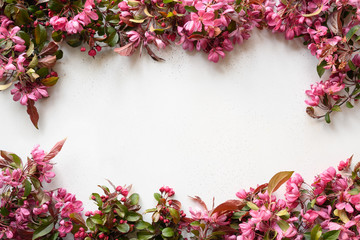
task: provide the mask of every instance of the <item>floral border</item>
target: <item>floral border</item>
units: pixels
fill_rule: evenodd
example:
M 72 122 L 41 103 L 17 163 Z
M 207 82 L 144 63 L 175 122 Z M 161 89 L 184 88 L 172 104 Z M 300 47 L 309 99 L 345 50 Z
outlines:
M 360 97 L 360 57 L 358 53 L 360 49 L 360 2 L 356 0 L 281 0 L 277 6 L 274 0 L 126 0 L 36 0 L 27 1 L 19 0 L 0 0 L 0 54 L 0 91 L 15 86 L 10 90 L 14 100 L 27 107 L 27 111 L 34 126 L 38 127 L 39 115 L 34 103 L 49 96 L 48 89 L 56 84 L 59 78 L 53 68 L 64 53 L 58 48 L 64 42 L 73 47 L 80 47 L 80 51 L 86 52 L 93 57 L 105 47 L 114 48 L 115 52 L 123 56 L 128 56 L 145 51 L 156 61 L 163 61 L 153 52 L 154 47 L 160 50 L 174 43 L 189 51 L 195 50 L 205 52 L 209 60 L 216 63 L 237 45 L 249 38 L 253 28 L 269 29 L 275 32 L 284 32 L 286 39 L 300 38 L 319 62 L 316 68 L 320 78 L 327 69 L 330 76 L 326 79 L 314 83 L 306 93 L 308 97 L 306 111 L 312 118 L 323 118 L 330 124 L 330 113 L 341 111 L 342 104 L 351 109 Z
M 102 193 L 92 193 L 90 198 L 97 206 L 97 210 L 85 212 L 81 202 L 72 194 L 61 188 L 49 191 L 45 190 L 43 184 L 51 182 L 55 176 L 52 160 L 62 149 L 65 139 L 55 145 L 48 154 L 36 145 L 26 163 L 15 154 L 0 150 L 0 194 L 1 198 L 0 215 L 0 239 L 61 239 L 70 237 L 77 240 L 103 239 L 107 240 L 124 239 L 137 239 L 141 240 L 158 239 L 180 240 L 191 239 L 207 240 L 214 239 L 237 240 L 268 239 L 291 239 L 295 240 L 306 239 L 315 240 L 352 239 L 360 239 L 360 163 L 351 169 L 352 157 L 340 162 L 337 170 L 331 167 L 315 177 L 314 182 L 310 185 L 306 184 L 301 176 L 288 171 L 275 174 L 268 183 L 260 185 L 247 191 L 242 189 L 236 193 L 237 199 L 227 201 L 209 209 L 199 196 L 192 197 L 198 208 L 189 208 L 190 215 L 186 215 L 179 201 L 174 198 L 175 192 L 171 187 L 162 186 L 154 196 L 156 204 L 153 208 L 145 210 L 145 214 L 151 214 L 151 222 L 146 222 L 140 213 L 139 194 L 131 193 L 131 186 L 116 186 L 109 180 L 110 189 L 106 186 L 100 186 Z M 282 198 L 277 198 L 274 193 L 284 184 L 286 190 Z

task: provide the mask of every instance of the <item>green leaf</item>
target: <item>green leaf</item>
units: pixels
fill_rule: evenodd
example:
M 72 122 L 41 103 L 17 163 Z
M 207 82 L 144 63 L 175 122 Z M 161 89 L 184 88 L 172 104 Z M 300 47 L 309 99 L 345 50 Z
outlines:
M 279 220 L 277 223 L 280 228 L 285 232 L 287 231 L 290 226 L 289 225 L 286 221 L 282 220 Z
M 280 217 L 282 219 L 286 220 L 290 218 L 290 215 L 286 209 L 282 209 L 284 210 L 279 211 L 276 215 Z
M 65 4 L 60 3 L 62 2 L 58 0 L 50 0 L 48 3 L 48 8 L 53 11 L 57 13 L 61 11 L 63 9 L 64 5 Z
M 66 41 L 69 46 L 74 47 L 79 47 L 82 43 L 82 39 L 80 35 L 78 34 L 72 34 L 74 35 L 67 36 Z
M 346 192 L 349 193 L 351 195 L 356 195 L 360 193 L 359 189 L 355 188 L 349 191 Z
M 30 43 L 30 38 L 29 34 L 23 31 L 20 31 L 16 34 L 25 41 L 25 45 L 28 47 Z
M 163 0 L 163 4 L 164 2 L 165 4 L 173 2 L 175 0 Z
M 113 47 L 117 44 L 119 40 L 119 36 L 117 32 L 116 31 L 112 33 L 111 33 L 109 37 L 107 38 L 105 42 L 111 47 Z
M 317 10 L 312 13 L 308 14 L 302 14 L 303 17 L 310 17 L 315 16 L 321 13 L 322 10 L 324 5 L 322 4 Z
M 35 29 L 35 34 L 34 32 L 35 38 L 35 42 L 38 46 L 39 45 L 43 43 L 47 40 L 47 33 L 46 29 L 43 25 L 39 24 L 38 24 Z
M 339 230 L 331 230 L 333 231 L 329 231 L 323 234 L 323 236 L 322 236 L 324 240 L 337 240 L 339 236 L 341 231 Z
M 160 201 L 161 197 L 162 196 L 158 193 L 154 193 L 154 197 L 156 201 Z
M 330 124 L 331 123 L 330 114 L 328 111 L 325 115 L 325 119 L 326 123 Z
M 56 42 L 60 42 L 62 39 L 63 32 L 61 31 L 54 31 L 52 34 L 52 39 Z
M 95 230 L 96 225 L 92 220 L 91 218 L 87 218 L 86 220 L 86 224 L 89 229 L 93 231 Z
M 46 235 L 52 231 L 54 227 L 54 223 L 52 222 L 48 222 L 35 229 L 35 230 L 33 234 L 32 240 L 33 240 L 37 239 Z
M 147 232 L 139 232 L 137 235 L 138 240 L 148 240 L 154 237 L 155 236 L 151 233 Z
M 50 240 L 57 240 L 59 235 L 59 232 L 57 232 L 53 234 L 49 239 Z
M 51 77 L 43 79 L 42 78 L 41 83 L 44 85 L 50 87 L 50 86 L 54 86 L 57 82 L 59 78 L 60 77 Z
M 122 233 L 126 233 L 130 231 L 130 226 L 126 223 L 122 224 L 120 224 L 115 227 L 119 230 L 117 231 L 120 231 Z
M 101 216 L 99 215 L 94 215 L 96 216 L 92 216 L 91 219 L 95 224 L 97 224 L 102 225 L 103 224 L 103 220 Z
M 356 71 L 356 67 L 357 68 L 352 61 L 353 60 L 349 60 L 348 63 L 349 66 L 351 70 Z
M 14 11 L 14 6 L 13 4 L 9 4 L 5 6 L 4 13 L 7 17 L 11 19 L 13 14 L 14 14 L 15 10 Z
M 325 68 L 324 68 L 327 64 L 328 63 L 324 60 L 319 64 L 317 66 L 317 72 L 320 78 L 322 77 L 322 76 L 325 72 Z
M 346 105 L 348 108 L 353 108 L 354 107 L 349 100 L 348 102 L 347 100 Z
M 251 202 L 247 202 L 247 204 L 246 204 L 250 209 L 254 210 L 258 210 L 259 209 L 257 205 Z
M 11 157 L 12 155 L 12 159 L 16 166 L 16 167 L 20 168 L 22 165 L 22 161 L 19 156 L 18 156 L 15 154 L 10 154 Z
M 56 59 L 58 60 L 63 58 L 63 51 L 61 50 L 57 50 L 55 53 Z
M 174 230 L 172 228 L 168 227 L 166 229 L 165 227 L 162 231 L 162 236 L 168 238 L 173 237 L 174 235 Z
M 339 105 L 335 105 L 332 107 L 332 111 L 336 111 L 337 112 L 341 111 L 341 109 Z
M 322 229 L 320 225 L 318 224 L 314 226 L 311 232 L 311 240 L 317 240 L 321 237 L 322 231 Z
M 100 207 L 101 208 L 103 204 L 102 200 L 99 194 L 98 193 L 94 193 L 91 195 L 95 197 L 95 201 L 97 202 L 98 207 Z
M 35 68 L 37 66 L 38 62 L 38 58 L 36 54 L 35 54 L 30 62 L 28 66 L 31 68 Z
M 30 179 L 35 189 L 39 189 L 41 186 L 41 184 L 39 180 L 35 177 L 31 177 Z
M 130 199 L 130 204 L 133 205 L 137 205 L 139 201 L 139 194 L 135 193 L 133 194 L 129 197 Z
M 142 216 L 135 212 L 129 212 L 128 216 L 126 218 L 127 221 L 134 222 L 138 221 L 141 217 Z
M 24 186 L 25 184 L 24 197 L 27 197 L 30 193 L 32 189 L 31 183 L 27 180 L 25 180 L 25 183 Z
M 314 207 L 316 203 L 316 199 L 313 199 L 310 203 L 310 207 L 313 208 L 314 208 Z
M 142 23 L 146 20 L 144 19 L 131 19 L 128 21 L 132 22 L 137 23 Z
M 151 224 L 144 221 L 139 221 L 135 226 L 136 229 L 141 230 L 147 229 L 147 228 L 151 226 Z
M 41 68 L 35 72 L 39 75 L 39 76 L 43 78 L 49 74 L 49 69 L 47 68 Z
M 195 7 L 193 6 L 185 6 L 185 10 L 188 12 L 195 12 L 196 14 L 197 11 Z
M 180 216 L 179 211 L 178 211 L 175 209 L 170 207 L 169 210 L 169 212 L 173 219 L 175 224 L 177 224 L 180 220 Z
M 274 175 L 270 180 L 268 186 L 268 194 L 270 195 L 274 192 L 283 184 L 289 179 L 290 179 L 294 171 L 283 171 Z
M 346 40 L 349 41 L 360 28 L 360 25 L 357 25 L 353 27 L 347 32 L 346 36 Z
M 19 26 L 28 24 L 32 21 L 29 15 L 27 10 L 20 8 L 19 7 L 18 11 L 15 16 L 15 24 Z
M 0 207 L 0 214 L 5 217 L 7 217 L 9 215 L 9 211 L 6 207 L 2 207 L 1 209 Z
M 30 43 L 30 44 L 26 53 L 27 57 L 28 57 L 33 54 L 34 50 L 34 44 L 31 40 Z

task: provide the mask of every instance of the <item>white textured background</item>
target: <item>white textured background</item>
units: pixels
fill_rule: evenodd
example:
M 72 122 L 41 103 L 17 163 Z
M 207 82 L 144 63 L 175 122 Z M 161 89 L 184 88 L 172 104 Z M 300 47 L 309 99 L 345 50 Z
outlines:
M 75 49 L 64 47 L 64 57 L 57 66 L 61 81 L 50 91 L 51 97 L 37 104 L 40 115 L 40 130 L 36 130 L 31 124 L 24 107 L 12 101 L 9 91 L 0 94 L 1 110 L 1 127 L 0 148 L 17 153 L 26 159 L 34 145 L 38 143 L 47 150 L 64 137 L 68 139 L 62 151 L 55 159 L 55 172 L 57 176 L 49 188 L 64 187 L 77 195 L 78 199 L 85 201 L 86 209 L 94 209 L 94 205 L 87 199 L 93 191 L 99 191 L 97 184 L 107 184 L 106 177 L 117 185 L 133 184 L 135 192 L 140 193 L 145 210 L 153 206 L 152 193 L 165 184 L 173 187 L 179 200 L 183 201 L 186 208 L 190 205 L 187 195 L 199 195 L 209 203 L 214 196 L 217 203 L 234 197 L 237 190 L 266 182 L 277 172 L 283 170 L 294 170 L 302 174 L 310 182 L 314 175 L 354 154 L 355 161 L 360 159 L 359 137 L 360 129 L 359 123 L 360 111 L 355 108 L 333 116 L 331 125 L 310 118 L 305 114 L 304 92 L 311 83 L 318 80 L 316 69 L 317 61 L 299 41 L 285 41 L 282 35 L 256 31 L 250 40 L 239 46 L 218 64 L 209 63 L 205 54 L 184 52 L 180 47 L 175 46 L 160 54 L 167 61 L 162 63 L 155 62 L 145 54 L 140 58 L 135 56 L 129 58 L 118 56 L 110 51 L 98 55 L 95 60 Z

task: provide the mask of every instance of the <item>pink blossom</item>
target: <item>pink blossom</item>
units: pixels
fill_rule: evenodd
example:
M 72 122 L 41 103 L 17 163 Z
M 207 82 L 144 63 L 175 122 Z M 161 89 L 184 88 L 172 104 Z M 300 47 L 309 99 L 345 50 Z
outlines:
M 33 160 L 38 164 L 39 164 L 43 165 L 43 160 L 46 154 L 45 154 L 44 150 L 40 149 L 39 150 L 40 145 L 36 145 L 33 149 L 31 153 Z
M 72 222 L 71 221 L 67 221 L 61 220 L 60 223 L 60 228 L 59 226 L 58 230 L 60 233 L 60 237 L 64 237 L 68 234 L 66 233 L 70 233 L 73 228 Z
M 136 31 L 130 31 L 126 33 L 128 36 L 130 41 L 133 42 L 134 42 L 134 46 L 137 47 L 139 44 L 141 39 L 141 35 Z
M 79 21 L 75 19 L 68 21 L 66 24 L 65 28 L 68 34 L 75 34 L 82 31 L 83 29 L 83 28 Z
M 28 218 L 30 214 L 29 210 L 24 207 L 21 207 L 17 209 L 15 213 L 16 222 L 19 224 L 21 224 L 23 222 L 27 222 L 28 220 Z
M 322 196 L 324 195 L 317 197 L 316 199 L 316 203 L 321 206 L 322 205 L 324 204 L 327 199 L 326 196 Z
M 98 15 L 93 10 L 92 4 L 91 3 L 85 4 L 84 11 L 80 13 L 74 17 L 74 20 L 76 20 L 80 22 L 84 26 L 85 26 L 91 23 L 91 20 L 98 20 Z M 83 29 L 79 30 L 77 31 L 79 32 Z
M 17 59 L 17 68 L 19 72 L 24 73 L 25 73 L 25 70 L 23 65 L 26 59 L 25 57 L 25 53 L 21 54 Z
M 339 165 L 338 166 L 338 170 L 340 171 L 347 170 L 350 166 L 351 162 L 351 158 L 349 158 L 344 162 L 345 161 L 340 161 Z
M 337 203 L 336 206 L 337 209 L 341 210 L 345 209 L 345 211 L 349 213 L 353 213 L 354 211 L 354 210 L 350 203 L 344 202 L 339 202 L 341 203 Z
M 243 237 L 244 237 L 244 240 L 251 240 L 255 239 L 255 232 L 254 232 L 252 224 L 248 223 L 243 223 L 239 224 L 240 229 Z
M 122 1 L 118 4 L 118 8 L 119 7 L 121 11 L 128 11 L 130 8 L 127 3 L 128 2 Z
M 193 220 L 197 221 L 201 220 L 210 221 L 210 218 L 208 214 L 208 211 L 199 209 L 194 209 L 190 207 L 189 209 L 190 215 L 191 213 L 192 219 L 195 219 Z
M 310 28 L 309 27 L 308 32 L 312 38 L 313 38 L 316 43 L 320 42 L 320 37 L 325 36 L 327 33 L 328 28 L 324 26 L 322 26 L 320 21 L 316 21 L 314 25 L 315 29 L 315 30 Z
M 225 53 L 223 52 L 223 48 L 219 47 L 218 47 L 211 49 L 208 56 L 208 60 L 213 62 L 216 63 L 219 61 L 220 55 L 223 59 L 225 57 Z
M 68 19 L 64 17 L 55 16 L 51 18 L 49 22 L 50 22 L 50 23 L 53 27 L 55 31 L 61 30 L 59 31 L 64 31 L 66 30 L 66 26 L 68 22 Z
M 317 212 L 313 210 L 308 210 L 307 212 L 303 213 L 301 213 L 301 214 L 306 222 L 310 224 L 314 223 L 314 222 L 317 218 L 319 216 Z
M 33 212 L 35 215 L 39 215 L 47 212 L 48 210 L 48 206 L 47 204 L 43 204 L 40 208 L 35 208 L 34 207 Z
M 210 12 L 200 11 L 199 10 L 197 14 L 192 12 L 190 15 L 191 19 L 191 21 L 189 21 L 184 24 L 184 28 L 191 34 L 195 31 L 200 32 L 202 31 L 202 26 L 213 26 L 214 24 L 214 13 Z
M 240 189 L 236 194 L 237 197 L 241 199 L 246 199 L 247 197 L 247 193 L 244 189 Z

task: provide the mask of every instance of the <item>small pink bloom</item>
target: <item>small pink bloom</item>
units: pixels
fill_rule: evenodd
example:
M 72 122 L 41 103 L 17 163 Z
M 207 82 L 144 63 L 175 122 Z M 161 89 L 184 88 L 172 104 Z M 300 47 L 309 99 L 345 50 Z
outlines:
M 83 29 L 82 25 L 78 21 L 74 19 L 75 20 L 71 20 L 66 23 L 66 27 L 65 28 L 68 34 L 75 34 L 82 31 Z
M 324 195 L 317 197 L 316 199 L 316 203 L 320 206 L 324 204 L 327 199 L 326 196 L 322 196 Z
M 336 206 L 337 209 L 341 210 L 345 209 L 345 211 L 349 213 L 353 213 L 354 211 L 353 207 L 351 206 L 352 205 L 346 202 L 339 202 L 341 203 L 337 203 Z
M 314 222 L 317 218 L 319 216 L 317 212 L 313 210 L 308 210 L 305 214 L 301 213 L 301 214 L 306 222 L 310 223 L 310 224 L 314 223 Z
M 61 30 L 59 31 L 64 31 L 66 30 L 66 26 L 68 21 L 67 19 L 68 18 L 55 16 L 51 18 L 49 22 L 50 22 L 50 23 L 53 27 L 55 31 Z
M 340 161 L 339 166 L 338 164 L 338 169 L 339 171 L 343 171 L 344 169 L 348 169 L 350 166 L 351 162 L 351 158 L 349 158 L 344 162 L 345 161 Z
M 236 194 L 237 197 L 241 199 L 246 199 L 247 197 L 247 193 L 244 189 L 240 189 L 242 190 L 239 190 Z
M 211 49 L 208 56 L 208 60 L 213 62 L 216 63 L 219 61 L 220 55 L 223 59 L 225 57 L 225 53 L 224 53 L 222 48 L 221 47 L 218 47 Z

